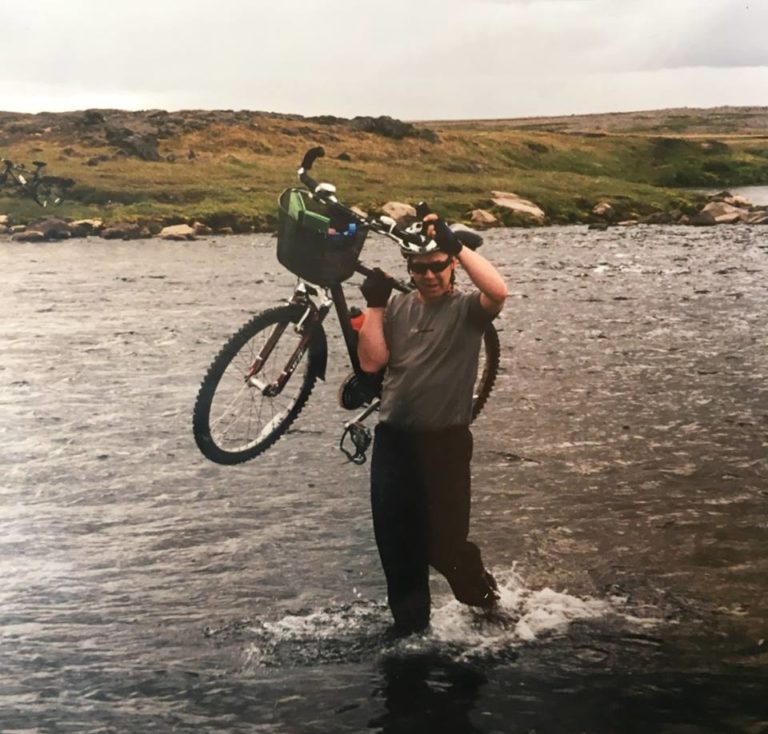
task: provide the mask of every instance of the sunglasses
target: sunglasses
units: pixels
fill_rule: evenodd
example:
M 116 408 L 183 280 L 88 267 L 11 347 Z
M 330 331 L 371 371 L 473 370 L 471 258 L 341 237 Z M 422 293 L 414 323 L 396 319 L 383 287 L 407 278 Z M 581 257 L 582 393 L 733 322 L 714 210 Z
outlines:
M 447 259 L 439 261 L 424 263 L 409 263 L 408 266 L 409 271 L 416 274 L 423 275 L 430 271 L 434 274 L 437 274 L 445 270 L 451 263 L 451 258 L 447 258 Z

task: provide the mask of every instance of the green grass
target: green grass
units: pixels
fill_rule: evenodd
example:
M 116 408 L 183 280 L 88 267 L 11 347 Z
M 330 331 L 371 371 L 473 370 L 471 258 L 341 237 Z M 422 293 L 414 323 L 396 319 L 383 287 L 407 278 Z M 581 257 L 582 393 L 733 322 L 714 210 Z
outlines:
M 608 199 L 623 218 L 670 209 L 693 211 L 701 199 L 685 187 L 723 187 L 768 183 L 768 140 L 757 136 L 734 137 L 709 135 L 705 138 L 650 134 L 581 134 L 514 128 L 504 124 L 434 124 L 441 140 L 435 144 L 416 139 L 396 141 L 344 128 L 265 118 L 256 128 L 241 126 L 214 126 L 161 142 L 162 156 L 175 156 L 175 161 L 148 162 L 116 155 L 111 148 L 90 147 L 84 142 L 51 138 L 20 140 L 2 151 L 4 156 L 20 162 L 42 157 L 49 162 L 49 173 L 74 178 L 71 198 L 56 212 L 68 218 L 101 218 L 107 221 L 152 221 L 164 223 L 198 219 L 214 226 L 271 229 L 275 226 L 276 197 L 283 188 L 296 185 L 296 168 L 306 147 L 323 143 L 330 157 L 318 161 L 313 176 L 336 183 L 341 200 L 370 211 L 390 200 L 413 202 L 424 199 L 452 220 L 465 219 L 472 208 L 488 208 L 499 214 L 490 201 L 492 190 L 512 191 L 539 204 L 551 222 L 585 222 L 594 203 Z M 46 214 L 32 203 L 0 193 L 0 213 L 9 214 L 14 222 L 27 222 Z M 679 115 L 667 124 L 684 133 L 687 119 Z M 523 216 L 507 214 L 503 220 L 509 224 L 529 223 Z M 346 151 L 353 160 L 344 163 L 332 157 Z M 88 166 L 88 160 L 102 154 L 109 160 Z M 288 136 L 285 129 L 294 126 L 302 135 Z M 192 161 L 186 157 L 190 148 L 197 154 Z

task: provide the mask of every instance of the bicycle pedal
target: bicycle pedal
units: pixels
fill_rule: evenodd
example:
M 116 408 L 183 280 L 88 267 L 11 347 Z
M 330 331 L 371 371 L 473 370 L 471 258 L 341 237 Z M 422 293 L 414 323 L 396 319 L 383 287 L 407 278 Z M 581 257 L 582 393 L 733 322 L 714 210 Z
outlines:
M 340 443 L 339 448 L 347 457 L 349 461 L 359 465 L 365 463 L 366 459 L 366 452 L 372 440 L 371 432 L 363 425 L 359 423 L 351 423 L 346 425 Z M 348 438 L 351 442 L 354 449 L 354 453 L 344 445 Z

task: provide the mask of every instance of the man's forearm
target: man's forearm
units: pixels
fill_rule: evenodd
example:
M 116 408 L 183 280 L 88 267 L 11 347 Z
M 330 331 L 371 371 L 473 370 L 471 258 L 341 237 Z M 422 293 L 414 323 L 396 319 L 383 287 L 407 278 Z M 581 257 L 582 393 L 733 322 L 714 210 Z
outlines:
M 494 266 L 480 254 L 464 246 L 459 252 L 458 259 L 464 269 L 474 284 L 487 299 L 500 309 L 503 305 L 508 295 L 508 290 L 505 282 Z
M 365 319 L 359 334 L 358 347 L 357 351 L 361 369 L 368 373 L 376 373 L 389 362 L 389 352 L 383 332 L 384 308 L 376 307 L 369 307 L 366 312 Z

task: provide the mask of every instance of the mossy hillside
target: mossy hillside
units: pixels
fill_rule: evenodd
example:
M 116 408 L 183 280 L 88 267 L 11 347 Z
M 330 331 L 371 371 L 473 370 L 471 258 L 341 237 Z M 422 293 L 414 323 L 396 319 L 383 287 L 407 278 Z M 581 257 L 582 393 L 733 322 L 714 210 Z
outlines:
M 551 222 L 585 222 L 593 205 L 602 199 L 611 201 L 622 217 L 664 210 L 693 210 L 701 197 L 682 187 L 719 187 L 768 183 L 768 140 L 760 136 L 661 137 L 657 135 L 555 132 L 514 128 L 502 125 L 431 123 L 440 140 L 432 143 L 420 138 L 389 139 L 336 124 L 266 118 L 255 124 L 232 125 L 212 124 L 161 140 L 161 161 L 147 161 L 117 153 L 110 146 L 97 146 L 72 134 L 20 137 L 3 146 L 3 155 L 16 161 L 47 160 L 51 174 L 72 177 L 76 182 L 69 200 L 56 212 L 70 218 L 100 217 L 108 221 L 129 220 L 168 223 L 196 219 L 218 226 L 267 230 L 274 227 L 277 194 L 284 188 L 296 184 L 296 168 L 306 148 L 323 144 L 329 156 L 317 162 L 313 175 L 337 184 L 342 200 L 373 211 L 389 200 L 415 201 L 425 199 L 451 219 L 463 219 L 473 207 L 494 209 L 490 196 L 493 190 L 512 191 L 541 205 Z M 41 213 L 34 203 L 5 195 L 0 196 L 0 213 L 10 213 L 15 221 L 28 221 Z M 507 224 L 529 223 L 526 218 L 506 214 Z M 350 161 L 333 158 L 345 152 Z

